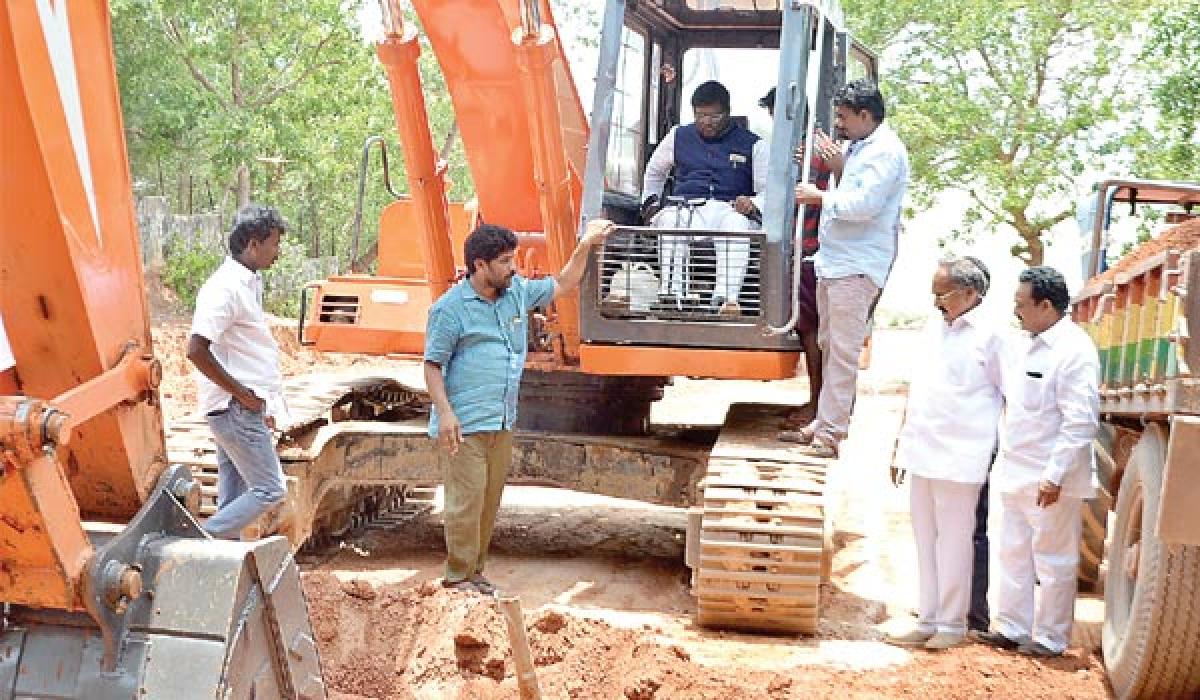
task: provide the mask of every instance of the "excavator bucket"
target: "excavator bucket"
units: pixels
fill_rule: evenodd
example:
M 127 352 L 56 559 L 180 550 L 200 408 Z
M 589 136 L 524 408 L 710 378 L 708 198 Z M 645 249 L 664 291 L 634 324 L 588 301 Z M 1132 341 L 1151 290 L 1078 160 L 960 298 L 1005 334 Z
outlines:
M 88 532 L 97 547 L 88 607 L 93 614 L 12 606 L 0 637 L 0 698 L 53 698 L 91 700 L 292 698 L 299 700 L 318 700 L 326 697 L 316 647 L 289 542 L 280 536 L 249 543 L 209 540 L 174 494 L 188 491 L 193 482 L 185 467 L 174 467 L 164 476 L 155 494 L 126 529 L 98 526 Z M 124 574 L 110 590 L 105 575 L 115 564 Z

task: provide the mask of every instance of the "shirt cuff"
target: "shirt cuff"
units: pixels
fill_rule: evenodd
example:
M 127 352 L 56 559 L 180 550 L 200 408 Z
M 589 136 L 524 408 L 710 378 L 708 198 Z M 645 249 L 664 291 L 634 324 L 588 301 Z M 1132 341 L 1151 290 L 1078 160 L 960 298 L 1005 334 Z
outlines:
M 1067 466 L 1052 462 L 1046 466 L 1042 473 L 1042 479 L 1061 487 L 1067 471 Z

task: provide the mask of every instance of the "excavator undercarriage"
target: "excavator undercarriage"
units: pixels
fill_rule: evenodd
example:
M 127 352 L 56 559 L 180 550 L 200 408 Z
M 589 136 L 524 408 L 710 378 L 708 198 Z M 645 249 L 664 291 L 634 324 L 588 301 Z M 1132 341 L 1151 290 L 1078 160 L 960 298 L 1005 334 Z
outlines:
M 640 436 L 517 430 L 510 482 L 547 485 L 689 509 L 686 564 L 692 569 L 692 589 L 698 600 L 698 621 L 714 627 L 815 634 L 819 607 L 819 584 L 825 574 L 830 530 L 824 507 L 825 473 L 830 461 L 803 456 L 775 440 L 789 406 L 734 404 L 722 426 L 677 426 L 654 428 Z M 294 419 L 281 429 L 279 448 L 290 492 L 283 516 L 261 526 L 289 535 L 294 547 L 317 553 L 372 523 L 426 512 L 442 473 L 444 454 L 427 435 L 428 399 L 423 391 L 386 378 L 310 375 L 289 382 L 286 389 Z M 196 419 L 176 423 L 168 433 L 171 461 L 188 466 L 202 485 L 201 514 L 212 514 L 216 501 L 216 454 L 206 425 Z

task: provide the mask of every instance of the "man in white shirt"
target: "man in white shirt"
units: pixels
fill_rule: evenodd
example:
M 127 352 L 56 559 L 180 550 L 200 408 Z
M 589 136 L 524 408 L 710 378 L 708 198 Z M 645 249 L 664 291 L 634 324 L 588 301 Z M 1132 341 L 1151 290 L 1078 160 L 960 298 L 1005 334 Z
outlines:
M 939 317 L 930 318 L 921 345 L 923 356 L 911 380 L 904 424 L 899 434 L 892 469 L 893 483 L 900 484 L 905 472 L 911 474 L 910 505 L 919 576 L 919 601 L 917 627 L 907 633 L 889 637 L 893 643 L 935 650 L 951 648 L 965 642 L 972 581 L 975 513 L 981 487 L 987 478 L 1003 402 L 1001 373 L 1003 341 L 999 327 L 978 308 L 988 288 L 988 275 L 981 263 L 969 258 L 943 260 L 933 278 L 932 291 Z
M 0 395 L 14 395 L 18 393 L 18 389 L 15 376 L 15 359 L 5 329 L 2 318 L 0 318 Z
M 822 385 L 815 421 L 797 431 L 782 433 L 779 438 L 807 445 L 806 451 L 820 457 L 836 457 L 838 444 L 847 434 L 855 393 L 859 358 L 874 305 L 883 288 L 895 257 L 902 205 L 910 172 L 906 147 L 885 123 L 884 101 L 877 87 L 868 80 L 857 80 L 842 88 L 834 98 L 837 135 L 851 141 L 839 181 L 834 189 L 825 192 L 809 182 L 797 184 L 796 202 L 821 206 L 819 249 L 814 258 L 817 276 L 818 338 L 822 354 Z
M 271 266 L 276 260 L 286 224 L 274 209 L 251 204 L 239 212 L 229 239 L 230 255 L 205 283 L 198 293 L 187 355 L 197 369 L 198 400 L 217 444 L 218 474 L 218 510 L 204 526 L 214 538 L 238 539 L 243 529 L 281 504 L 287 492 L 272 433 L 277 419 L 285 416 L 278 348 L 268 326 L 262 306 L 262 280 L 258 272 Z
M 999 543 L 1000 574 L 996 599 L 996 623 L 992 631 L 978 636 L 981 641 L 1036 657 L 1059 656 L 1066 650 L 1073 620 L 1081 531 L 1082 500 L 1094 497 L 1092 444 L 1098 423 L 1098 358 L 1093 342 L 1068 318 L 1069 294 L 1062 275 L 1050 267 L 1031 267 L 1020 274 L 1014 312 L 1032 337 L 1010 348 L 1004 364 L 1004 384 L 1007 405 L 1000 450 L 991 485 L 1002 494 L 1003 522 Z M 1035 602 L 1035 580 L 1040 590 Z
M 642 193 L 642 213 L 647 224 L 659 228 L 730 231 L 752 231 L 759 225 L 733 207 L 733 202 L 740 196 L 751 196 L 765 189 L 769 154 L 764 140 L 732 121 L 729 91 L 717 81 L 708 81 L 697 87 L 691 101 L 695 118 L 694 123 L 672 128 L 657 146 L 646 167 Z M 714 237 L 715 259 L 715 278 L 710 304 L 713 311 L 724 316 L 737 317 L 742 313 L 738 302 L 749 259 L 749 239 L 733 237 Z M 684 236 L 663 235 L 660 240 L 660 295 L 668 306 L 680 307 L 690 293 L 688 241 Z M 673 168 L 675 172 L 672 197 L 682 200 L 672 203 L 663 201 L 663 189 Z

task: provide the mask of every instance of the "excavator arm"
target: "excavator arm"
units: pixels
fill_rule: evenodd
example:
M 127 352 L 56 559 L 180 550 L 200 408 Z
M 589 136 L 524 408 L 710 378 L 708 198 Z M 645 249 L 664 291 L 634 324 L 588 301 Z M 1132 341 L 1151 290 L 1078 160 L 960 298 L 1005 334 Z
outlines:
M 0 130 L 0 310 L 17 362 L 0 402 L 0 602 L 0 698 L 41 697 L 98 699 L 256 697 L 321 698 L 325 696 L 296 568 L 284 538 L 249 543 L 212 541 L 195 521 L 200 487 L 184 467 L 168 467 L 157 388 L 161 372 L 153 353 L 106 3 L 96 0 L 72 2 L 9 2 L 0 7 L 0 101 L 4 106 L 4 128 Z

